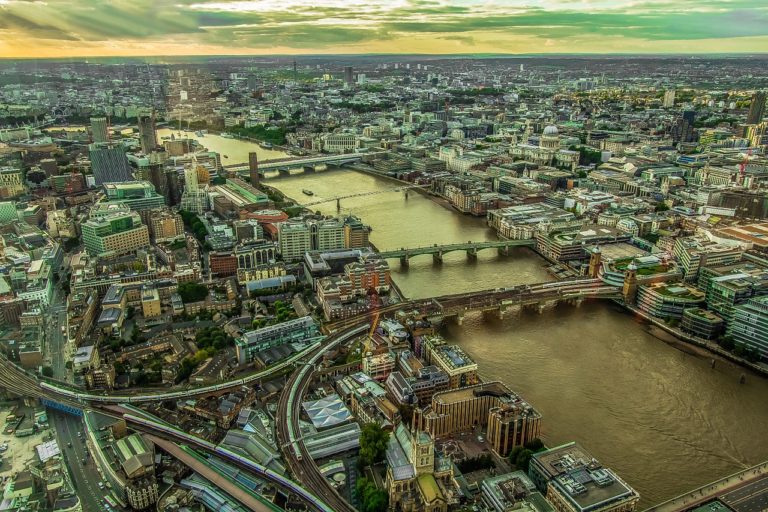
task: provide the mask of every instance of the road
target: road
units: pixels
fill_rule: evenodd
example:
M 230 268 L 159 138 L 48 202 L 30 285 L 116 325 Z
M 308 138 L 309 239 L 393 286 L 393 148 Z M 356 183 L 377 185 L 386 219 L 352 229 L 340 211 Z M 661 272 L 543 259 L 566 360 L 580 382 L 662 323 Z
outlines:
M 763 477 L 740 488 L 722 496 L 720 500 L 734 510 L 738 512 L 760 512 L 768 510 L 768 477 Z
M 58 284 L 54 287 L 53 293 L 46 320 L 46 341 L 47 359 L 53 371 L 53 376 L 58 379 L 64 380 L 68 380 L 68 372 L 66 368 L 67 355 L 68 351 L 66 336 L 62 333 L 61 327 L 67 325 L 66 297 Z
M 100 512 L 104 510 L 103 499 L 109 489 L 101 490 L 97 486 L 102 479 L 92 458 L 89 455 L 86 464 L 82 464 L 82 460 L 86 457 L 87 449 L 84 439 L 78 438 L 77 433 L 84 431 L 84 425 L 82 419 L 68 414 L 48 409 L 48 416 L 51 427 L 55 430 L 57 441 L 75 489 L 80 499 L 84 512 Z

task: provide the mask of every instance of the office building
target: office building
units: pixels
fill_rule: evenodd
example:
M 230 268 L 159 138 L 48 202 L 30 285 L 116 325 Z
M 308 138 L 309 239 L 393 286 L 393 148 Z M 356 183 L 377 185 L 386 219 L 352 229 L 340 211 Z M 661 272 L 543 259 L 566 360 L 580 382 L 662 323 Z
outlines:
M 631 512 L 635 510 L 640 499 L 639 494 L 621 479 L 610 469 L 603 467 L 601 463 L 579 445 L 572 442 L 532 455 L 529 467 L 529 477 L 558 512 Z
M 143 225 L 138 214 L 134 212 L 122 212 L 118 211 L 95 218 L 91 218 L 81 225 L 83 243 L 87 252 L 91 255 L 101 257 L 109 257 L 132 253 L 138 250 L 149 246 L 149 232 L 147 226 Z
M 154 112 L 148 113 L 139 114 L 137 118 L 138 128 L 141 147 L 143 152 L 148 155 L 157 148 L 158 144 L 157 140 L 155 122 Z
M 4 201 L 0 203 L 0 223 L 4 224 L 18 220 L 16 205 L 15 201 Z
M 371 230 L 370 226 L 365 225 L 359 218 L 349 214 L 344 220 L 344 247 L 349 248 L 361 248 L 368 247 L 369 243 L 369 235 Z
M 697 288 L 680 284 L 654 283 L 639 286 L 636 299 L 637 307 L 643 311 L 658 318 L 678 320 L 682 318 L 683 312 L 686 308 L 693 308 L 701 306 L 705 300 L 705 294 Z
M 344 69 L 344 81 L 346 85 L 351 86 L 354 84 L 353 66 L 345 66 Z
M 765 114 L 766 96 L 766 91 L 757 91 L 752 97 L 750 106 L 745 123 L 749 125 L 760 124 Z
M 151 238 L 157 242 L 168 241 L 184 237 L 184 225 L 181 216 L 177 213 L 166 208 L 151 210 L 149 213 L 149 222 L 148 226 Z
M 104 143 L 109 142 L 109 128 L 108 121 L 106 117 L 90 117 L 92 138 L 92 142 L 97 143 Z
M 103 189 L 105 193 L 105 203 L 123 203 L 132 210 L 137 212 L 164 207 L 166 203 L 165 197 L 157 193 L 153 184 L 148 181 L 128 181 L 130 182 L 114 183 L 111 182 L 103 184 Z
M 556 512 L 551 504 L 547 502 L 527 475 L 522 471 L 517 471 L 512 473 L 508 473 L 483 479 L 481 486 L 483 503 L 493 512 L 510 512 L 514 511 L 525 512 Z
M 515 446 L 522 446 L 541 435 L 541 414 L 503 383 L 496 381 L 436 393 L 432 398 L 430 405 L 415 409 L 413 422 L 416 428 L 427 432 L 437 438 L 470 431 L 478 426 L 487 427 L 488 441 L 494 451 L 501 456 L 506 456 Z
M 447 345 L 442 337 L 438 335 L 426 336 L 422 339 L 423 353 L 425 361 L 429 364 L 433 364 L 447 374 L 450 380 L 450 388 L 453 389 L 477 384 L 479 380 L 477 373 L 478 365 L 457 345 Z
M 709 339 L 716 339 L 723 331 L 724 323 L 723 318 L 711 312 L 701 308 L 689 308 L 684 310 L 680 326 L 681 330 L 700 338 Z
M 130 181 L 133 179 L 131 168 L 123 147 L 118 144 L 99 143 L 89 145 L 89 155 L 91 163 L 91 167 L 95 182 L 98 187 L 106 183 L 116 183 Z
M 744 304 L 735 307 L 733 317 L 728 326 L 727 334 L 732 337 L 736 345 L 755 353 L 760 360 L 768 360 L 768 297 L 751 298 Z
M 675 144 L 680 143 L 695 142 L 697 139 L 697 133 L 694 126 L 696 112 L 691 110 L 683 112 L 681 116 L 672 127 L 671 132 L 671 136 L 672 140 Z
M 675 89 L 670 89 L 665 91 L 663 101 L 663 108 L 670 108 L 674 106 L 676 93 Z
M 323 219 L 321 220 L 295 221 L 289 220 L 278 225 L 278 242 L 280 253 L 285 261 L 297 261 L 303 258 L 306 251 L 317 250 L 322 251 L 345 248 L 345 239 L 344 222 L 339 219 Z
M 247 332 L 240 337 L 236 339 L 236 351 L 239 364 L 246 364 L 254 361 L 259 352 L 288 343 L 305 343 L 317 340 L 321 338 L 317 324 L 310 316 L 303 317 Z

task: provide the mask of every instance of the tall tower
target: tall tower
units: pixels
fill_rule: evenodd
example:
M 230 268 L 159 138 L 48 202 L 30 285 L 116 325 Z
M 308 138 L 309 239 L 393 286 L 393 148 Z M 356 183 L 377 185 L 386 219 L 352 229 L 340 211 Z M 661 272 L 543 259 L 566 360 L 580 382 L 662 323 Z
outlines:
M 105 143 L 109 141 L 108 123 L 106 117 L 90 117 L 92 137 L 94 143 Z
M 257 188 L 259 185 L 258 159 L 257 152 L 249 152 L 249 169 L 251 185 Z
M 143 152 L 148 155 L 158 146 L 155 125 L 154 111 L 150 114 L 139 114 L 137 120 L 138 127 L 141 146 Z
M 351 66 L 345 66 L 344 69 L 344 82 L 349 86 L 353 85 L 353 67 Z
M 636 299 L 638 283 L 637 282 L 637 267 L 633 260 L 627 267 L 625 273 L 622 294 L 626 303 L 629 304 L 634 304 Z
M 599 246 L 595 246 L 591 251 L 589 265 L 589 277 L 594 278 L 598 277 L 601 264 L 601 251 Z
M 752 99 L 747 117 L 746 124 L 760 124 L 765 114 L 766 96 L 766 91 L 758 91 L 753 95 Z
M 663 107 L 668 108 L 674 107 L 675 101 L 676 93 L 675 89 L 669 89 L 664 92 Z

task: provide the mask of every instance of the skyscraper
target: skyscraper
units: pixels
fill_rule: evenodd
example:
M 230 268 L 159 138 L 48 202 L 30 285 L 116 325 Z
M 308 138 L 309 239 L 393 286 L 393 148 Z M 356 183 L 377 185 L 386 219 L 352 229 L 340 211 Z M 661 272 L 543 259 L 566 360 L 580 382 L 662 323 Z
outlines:
M 104 143 L 109 141 L 108 123 L 106 117 L 94 117 L 90 119 L 91 125 L 92 139 L 94 143 Z
M 96 185 L 99 186 L 105 183 L 131 181 L 133 178 L 131 168 L 122 146 L 115 144 L 104 143 L 98 144 L 94 143 L 89 146 L 89 153 L 92 171 Z
M 695 142 L 697 139 L 697 133 L 694 128 L 695 116 L 695 111 L 689 110 L 683 112 L 681 117 L 677 120 L 676 124 L 672 127 L 671 136 L 674 143 L 685 142 Z
M 666 108 L 670 108 L 674 106 L 676 93 L 675 89 L 670 89 L 664 92 L 663 107 Z
M 137 119 L 138 123 L 139 134 L 142 151 L 146 154 L 150 154 L 158 145 L 156 135 L 154 113 L 149 114 L 139 114 Z
M 348 85 L 353 85 L 353 67 L 351 66 L 345 66 L 344 69 L 344 82 Z
M 766 91 L 758 91 L 753 95 L 747 117 L 746 124 L 759 124 L 762 120 L 765 114 L 766 96 Z
M 251 185 L 254 187 L 258 187 L 259 183 L 258 162 L 258 156 L 256 152 L 249 152 L 249 168 Z

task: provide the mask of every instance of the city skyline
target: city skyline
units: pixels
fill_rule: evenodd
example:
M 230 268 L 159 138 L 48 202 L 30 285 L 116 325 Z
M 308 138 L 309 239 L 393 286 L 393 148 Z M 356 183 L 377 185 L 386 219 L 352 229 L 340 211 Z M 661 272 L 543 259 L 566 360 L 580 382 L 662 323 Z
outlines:
M 452 54 L 677 53 L 758 53 L 768 51 L 768 9 L 744 0 L 718 1 L 617 0 L 526 2 L 463 0 L 398 0 L 390 3 L 377 0 L 329 0 L 318 6 L 299 0 L 212 1 L 204 0 L 113 2 L 98 3 L 79 0 L 54 0 L 47 2 L 20 0 L 0 0 L 0 58 L 31 58 L 129 56 L 347 54 Z

